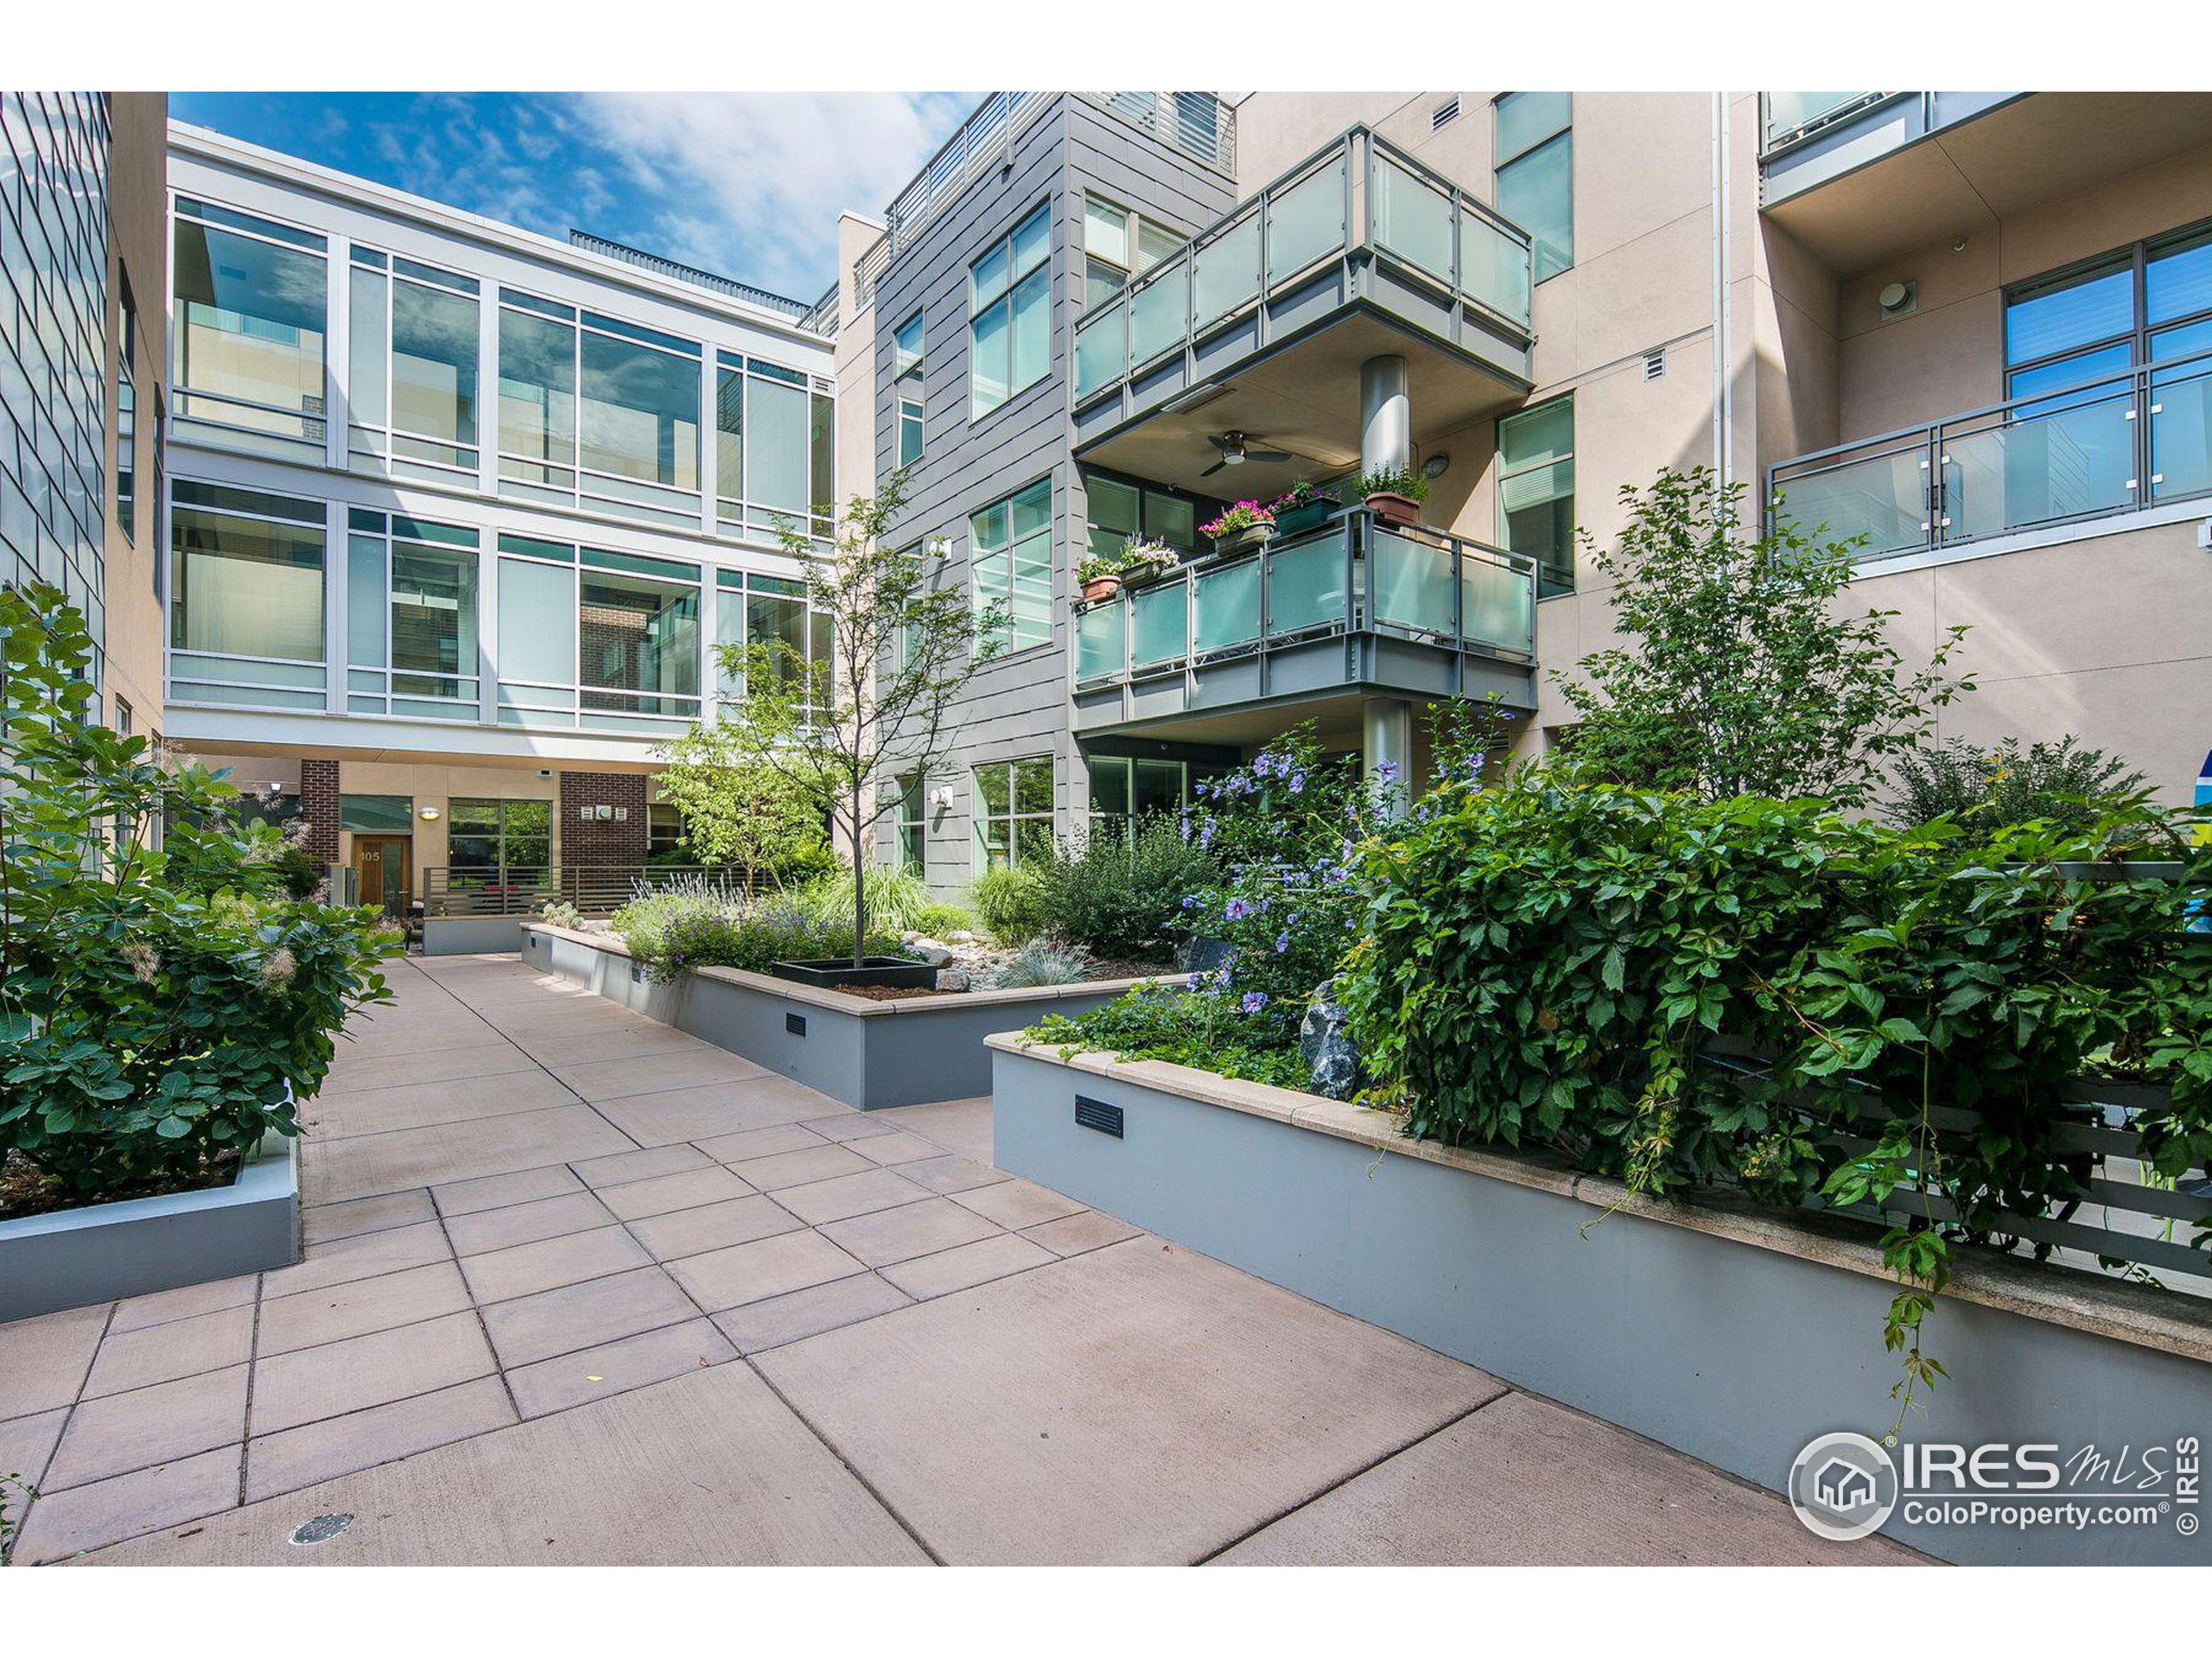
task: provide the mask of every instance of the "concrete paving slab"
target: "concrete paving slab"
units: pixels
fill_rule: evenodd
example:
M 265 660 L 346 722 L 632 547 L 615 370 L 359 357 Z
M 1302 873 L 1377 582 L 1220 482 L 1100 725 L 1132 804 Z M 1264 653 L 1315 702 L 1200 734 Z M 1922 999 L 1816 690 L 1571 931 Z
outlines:
M 1007 1228 L 1018 1230 L 1081 1213 L 1085 1206 L 1059 1193 L 1026 1180 L 1012 1179 L 957 1193 L 952 1201 Z
M 818 1225 L 875 1211 L 912 1203 L 931 1196 L 925 1189 L 892 1171 L 871 1166 L 861 1173 L 780 1190 L 779 1197 L 785 1206 L 812 1224 Z
M 575 1174 L 594 1190 L 631 1184 L 705 1166 L 715 1161 L 709 1155 L 692 1146 L 678 1143 L 588 1160 L 574 1166 Z
M 497 1039 L 487 1030 L 481 1033 L 487 1039 L 467 1046 L 411 1054 L 395 1054 L 371 1061 L 358 1059 L 342 1051 L 327 1075 L 319 1097 L 440 1082 L 467 1080 L 539 1069 L 533 1058 L 510 1042 Z
M 111 1305 L 101 1304 L 0 1325 L 0 1400 L 11 1415 L 23 1415 L 74 1402 L 88 1373 L 109 1319 Z
M 209 1452 L 64 1491 L 48 1491 L 31 1506 L 16 1548 L 16 1560 L 23 1566 L 48 1563 L 146 1532 L 208 1515 L 237 1503 L 242 1446 L 232 1444 Z
M 589 1192 L 573 1192 L 528 1202 L 454 1216 L 445 1221 L 446 1230 L 458 1255 L 473 1255 L 612 1225 L 615 1218 L 606 1205 Z
M 709 1320 L 696 1319 L 525 1366 L 507 1373 L 506 1380 L 524 1417 L 539 1416 L 663 1381 L 736 1357 L 736 1350 Z
M 48 1469 L 41 1491 L 55 1491 L 196 1454 L 244 1438 L 248 1367 L 240 1365 L 81 1402 L 73 1412 Z
M 910 1304 L 912 1299 L 874 1273 L 864 1273 L 775 1296 L 715 1314 L 714 1322 L 742 1353 L 748 1354 L 867 1319 Z
M 757 1189 L 753 1184 L 702 1158 L 702 1166 L 604 1189 L 600 1195 L 606 1208 L 622 1221 L 634 1221 L 682 1210 L 753 1196 Z
M 251 1303 L 258 1293 L 260 1274 L 248 1274 L 128 1299 L 117 1304 L 108 1332 L 112 1335 Z
M 696 1144 L 699 1151 L 727 1166 L 827 1144 L 820 1132 L 827 1125 L 791 1122 L 702 1139 Z
M 302 1222 L 303 1240 L 309 1248 L 365 1233 L 436 1220 L 436 1214 L 427 1189 L 417 1190 L 311 1207 L 303 1210 Z
M 866 1271 L 863 1264 L 818 1233 L 801 1230 L 671 1262 L 667 1270 L 701 1308 L 711 1313 L 783 1294 Z
M 461 1273 L 454 1262 L 440 1262 L 416 1268 L 351 1281 L 344 1285 L 264 1300 L 260 1310 L 256 1351 L 265 1357 L 461 1312 L 473 1305 Z
M 247 1448 L 245 1495 L 248 1503 L 509 1426 L 518 1420 L 505 1387 L 498 1376 L 489 1376 L 251 1440 Z
M 359 1235 L 321 1245 L 299 1264 L 263 1275 L 263 1296 L 269 1298 L 328 1288 L 348 1281 L 450 1260 L 452 1254 L 443 1227 L 434 1221 Z
M 69 1414 L 67 1408 L 57 1408 L 42 1413 L 0 1421 L 0 1476 L 13 1476 L 35 1488 L 41 1484 L 48 1463 Z
M 559 1067 L 557 1075 L 582 1098 L 594 1103 L 715 1084 L 745 1082 L 771 1075 L 765 1067 L 717 1048 L 703 1045 L 698 1049 L 671 1051 L 636 1058 L 601 1059 Z
M 482 1309 L 483 1320 L 502 1365 L 511 1370 L 539 1360 L 601 1344 L 659 1326 L 677 1324 L 696 1318 L 700 1309 L 660 1268 L 653 1267 L 541 1293 Z
M 949 1249 L 880 1268 L 883 1277 L 917 1300 L 929 1300 L 1058 1260 L 1053 1252 L 1013 1234 L 1001 1233 Z
M 245 1363 L 251 1357 L 256 1312 L 250 1303 L 126 1332 L 111 1332 L 102 1344 L 85 1387 L 86 1398 L 106 1395 Z
M 257 1439 L 284 1429 L 427 1393 L 490 1375 L 497 1369 L 477 1315 L 469 1311 L 264 1358 L 255 1365 L 251 1430 Z
M 622 1226 L 610 1225 L 599 1230 L 546 1239 L 461 1259 L 461 1266 L 478 1303 L 488 1305 L 648 1265 L 652 1257 Z
M 567 1168 L 557 1164 L 510 1173 L 439 1185 L 429 1189 L 438 1211 L 448 1219 L 582 1192 L 585 1185 Z
M 581 1160 L 632 1149 L 637 1144 L 586 1105 L 577 1104 L 348 1139 L 340 1158 L 334 1142 L 322 1147 L 310 1141 L 304 1151 L 303 1194 L 309 1203 L 326 1203 Z
M 730 1167 L 758 1189 L 769 1192 L 865 1172 L 876 1166 L 871 1160 L 858 1154 L 850 1146 L 818 1143 L 811 1147 L 733 1164 Z
M 898 1173 L 937 1193 L 951 1194 L 1013 1179 L 1008 1173 L 959 1154 L 946 1153 L 925 1160 L 898 1165 Z
M 604 1121 L 617 1127 L 639 1146 L 658 1146 L 680 1141 L 702 1141 L 741 1131 L 804 1122 L 843 1109 L 815 1091 L 777 1077 L 762 1077 L 747 1081 L 717 1084 L 607 1099 L 598 1106 Z
M 649 1021 L 642 1026 L 626 1025 L 612 1030 L 564 1035 L 553 1032 L 534 1033 L 527 1045 L 527 1054 L 532 1060 L 550 1069 L 601 1061 L 645 1058 L 658 1055 L 711 1048 L 711 1045 L 669 1027 Z
M 1081 1254 L 1139 1236 L 1141 1230 L 1099 1211 L 1087 1211 L 1022 1230 L 1022 1236 L 1063 1256 Z
M 889 1109 L 869 1116 L 921 1135 L 951 1151 L 987 1165 L 993 1161 L 990 1097 L 983 1096 Z
M 1227 1565 L 1893 1565 L 1921 1558 L 1883 1538 L 1837 1545 L 1815 1536 L 1798 1522 L 1786 1501 L 1622 1429 L 1533 1396 L 1510 1393 L 1288 1515 L 1219 1556 Z
M 574 1103 L 578 1096 L 547 1073 L 534 1067 L 502 1075 L 423 1083 L 321 1096 L 306 1106 L 302 1119 L 307 1134 L 324 1141 L 466 1122 Z
M 644 1217 L 628 1224 L 629 1231 L 659 1261 L 665 1262 L 798 1230 L 804 1224 L 766 1197 L 758 1195 Z
M 188 1538 L 168 1532 L 98 1556 L 118 1564 L 824 1565 L 923 1564 L 922 1550 L 746 1365 L 726 1364 L 248 1506 L 200 1524 Z M 356 1517 L 341 1535 L 310 1550 L 289 1544 L 290 1532 L 306 1519 L 328 1512 Z
M 953 1562 L 1058 1563 L 1193 1561 L 1503 1391 L 1483 1374 L 1192 1253 L 1141 1238 L 765 1352 L 753 1361 L 942 1558 Z
M 942 1156 L 944 1149 L 937 1143 L 906 1132 L 895 1130 L 888 1134 L 856 1139 L 848 1143 L 853 1150 L 878 1165 L 893 1166 Z
M 877 1268 L 997 1236 L 1001 1232 L 995 1224 L 944 1198 L 931 1196 L 916 1203 L 871 1212 L 822 1224 L 820 1232 L 861 1261 Z

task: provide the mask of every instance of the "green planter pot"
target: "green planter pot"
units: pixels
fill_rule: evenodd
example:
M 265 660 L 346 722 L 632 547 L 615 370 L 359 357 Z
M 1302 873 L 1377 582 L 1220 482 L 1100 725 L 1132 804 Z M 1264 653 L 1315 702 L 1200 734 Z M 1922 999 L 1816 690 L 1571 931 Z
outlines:
M 1325 499 L 1318 499 L 1302 505 L 1281 510 L 1275 514 L 1274 529 L 1277 535 L 1286 536 L 1298 534 L 1321 525 L 1339 510 L 1339 504 Z

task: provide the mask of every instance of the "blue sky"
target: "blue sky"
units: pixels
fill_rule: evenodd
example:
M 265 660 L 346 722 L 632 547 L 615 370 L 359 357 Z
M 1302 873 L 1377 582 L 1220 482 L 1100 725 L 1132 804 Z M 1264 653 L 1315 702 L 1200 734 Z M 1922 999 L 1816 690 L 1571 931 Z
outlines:
M 767 93 L 172 92 L 172 117 L 564 240 L 571 226 L 802 299 L 816 297 L 835 276 L 836 213 L 846 207 L 876 215 L 971 108 L 975 94 L 943 92 Z

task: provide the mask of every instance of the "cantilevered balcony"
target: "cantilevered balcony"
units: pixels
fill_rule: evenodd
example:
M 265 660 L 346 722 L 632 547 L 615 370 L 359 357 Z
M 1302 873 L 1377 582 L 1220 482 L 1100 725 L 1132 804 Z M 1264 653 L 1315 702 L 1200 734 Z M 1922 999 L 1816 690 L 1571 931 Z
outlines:
M 1763 210 L 1834 271 L 1850 276 L 1891 257 L 1980 229 L 2042 203 L 2094 188 L 2175 152 L 2212 140 L 2212 94 L 2200 92 L 1771 92 L 1761 95 L 1760 172 Z
M 2149 511 L 2212 496 L 2212 352 L 2172 359 L 1797 457 L 1770 469 L 1768 498 L 1775 516 L 1809 529 L 1824 524 L 1830 538 L 1863 537 L 1861 560 L 1894 559 L 2012 534 Z
M 1259 435 L 1291 461 L 1246 463 L 1235 479 L 1238 493 L 1268 495 L 1320 468 L 1350 467 L 1360 460 L 1360 365 L 1381 355 L 1405 358 L 1414 442 L 1518 405 L 1529 391 L 1530 238 L 1453 182 L 1359 125 L 1280 177 L 1088 315 L 1076 332 L 1074 404 L 1078 456 L 1125 473 L 1211 493 L 1204 472 L 1220 457 L 1208 435 L 1236 430 Z
M 1515 710 L 1534 708 L 1535 585 L 1532 562 L 1427 528 L 1389 529 L 1364 509 L 1349 509 L 1315 530 L 1268 542 L 1261 550 L 1187 566 L 1165 579 L 1076 612 L 1075 728 L 1084 735 L 1144 732 L 1192 741 L 1233 743 L 1264 741 L 1293 717 L 1357 729 L 1360 706 L 1372 696 L 1410 701 L 1494 695 Z

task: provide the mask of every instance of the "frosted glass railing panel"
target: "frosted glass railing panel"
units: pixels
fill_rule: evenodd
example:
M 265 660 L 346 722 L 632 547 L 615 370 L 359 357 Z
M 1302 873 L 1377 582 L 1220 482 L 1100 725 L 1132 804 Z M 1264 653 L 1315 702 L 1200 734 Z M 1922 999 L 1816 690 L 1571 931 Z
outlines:
M 1194 253 L 1194 309 L 1196 327 L 1202 327 L 1256 300 L 1260 287 L 1261 217 L 1256 211 Z
M 1835 543 L 1866 537 L 1857 557 L 1878 556 L 1921 547 L 1926 541 L 1924 447 L 1904 453 L 1876 457 L 1790 480 L 1778 487 L 1782 499 L 1777 518 L 1792 522 L 1808 536 L 1825 524 L 1821 539 Z
M 1377 156 L 1372 170 L 1372 213 L 1376 244 L 1448 284 L 1452 281 L 1453 212 L 1452 200 L 1385 157 Z
M 1531 319 L 1531 252 L 1529 244 L 1509 235 L 1477 212 L 1463 207 L 1459 214 L 1461 248 L 1460 288 L 1476 301 L 1518 322 L 1527 324 Z
M 1346 238 L 1346 163 L 1341 154 L 1335 160 L 1271 198 L 1267 207 L 1268 229 L 1268 278 L 1270 284 L 1293 276 L 1327 255 L 1342 252 Z
M 1343 531 L 1267 555 L 1268 596 L 1268 632 L 1273 639 L 1331 624 L 1341 626 L 1346 620 L 1347 563 Z
M 1190 261 L 1183 257 L 1159 272 L 1131 296 L 1130 359 L 1133 364 L 1142 365 L 1170 349 L 1180 348 L 1187 334 L 1189 310 Z
M 2134 499 L 2134 394 L 2131 389 L 2091 402 L 2080 402 L 1974 433 L 1946 435 L 1943 442 L 1946 535 L 1954 538 L 1979 536 L 2129 505 Z
M 1118 302 L 1085 320 L 1076 336 L 1076 395 L 1079 399 L 1118 378 L 1126 368 L 1124 352 L 1126 302 Z
M 1533 654 L 1535 644 L 1534 585 L 1528 573 L 1492 559 L 1476 556 L 1462 556 L 1460 563 L 1462 636 L 1466 642 Z
M 1452 625 L 1452 555 L 1445 550 L 1378 530 L 1373 538 L 1370 555 L 1374 566 L 1374 601 L 1376 623 L 1387 626 L 1450 634 Z
M 1194 578 L 1194 651 L 1201 654 L 1252 643 L 1259 638 L 1261 562 L 1255 558 L 1205 572 Z
M 1079 613 L 1077 623 L 1077 674 L 1078 681 L 1088 681 L 1117 676 L 1124 668 L 1125 607 L 1119 601 L 1085 609 Z
M 1188 652 L 1188 584 L 1179 580 L 1136 592 L 1131 598 L 1130 662 L 1133 671 L 1181 660 Z

